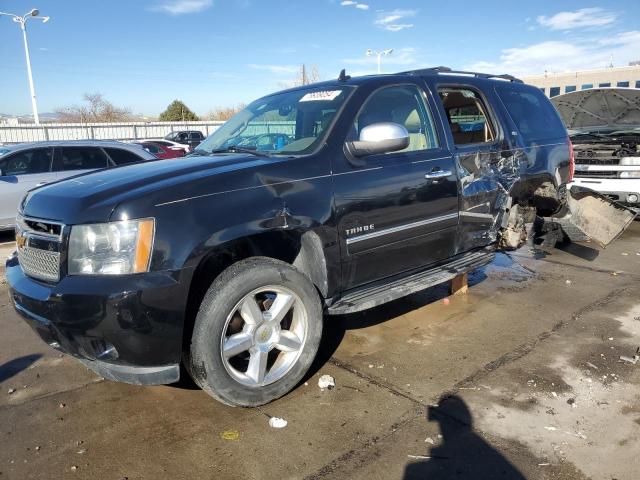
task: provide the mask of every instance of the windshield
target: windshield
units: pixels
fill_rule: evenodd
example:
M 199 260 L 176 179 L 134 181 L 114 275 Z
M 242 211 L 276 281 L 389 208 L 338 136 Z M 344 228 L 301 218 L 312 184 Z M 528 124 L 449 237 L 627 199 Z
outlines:
M 348 87 L 328 87 L 324 89 L 316 87 L 271 95 L 255 101 L 230 119 L 197 147 L 196 153 L 209 153 L 237 149 L 253 150 L 270 154 L 286 154 L 299 155 L 311 153 L 323 140 L 334 118 L 348 96 L 349 91 Z

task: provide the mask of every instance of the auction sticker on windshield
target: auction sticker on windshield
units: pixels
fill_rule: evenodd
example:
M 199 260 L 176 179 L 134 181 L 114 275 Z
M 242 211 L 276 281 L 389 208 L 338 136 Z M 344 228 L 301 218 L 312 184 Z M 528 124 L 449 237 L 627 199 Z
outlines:
M 334 100 L 338 96 L 339 96 L 342 91 L 340 90 L 335 90 L 333 91 L 323 91 L 311 92 L 306 94 L 299 100 L 300 102 L 313 101 L 330 101 Z

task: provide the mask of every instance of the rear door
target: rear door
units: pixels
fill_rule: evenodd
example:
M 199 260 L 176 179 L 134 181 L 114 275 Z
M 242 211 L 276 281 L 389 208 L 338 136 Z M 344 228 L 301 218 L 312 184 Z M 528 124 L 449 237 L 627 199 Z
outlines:
M 52 148 L 47 147 L 43 148 L 35 148 L 12 153 L 0 159 L 0 169 L 3 173 L 0 177 L 0 227 L 10 226 L 14 224 L 19 203 L 26 192 L 38 186 L 55 180 L 55 174 L 51 174 L 52 154 Z
M 333 175 L 337 221 L 343 255 L 343 287 L 348 289 L 436 262 L 450 256 L 454 245 L 458 220 L 457 179 L 452 155 L 446 148 L 432 115 L 433 102 L 420 84 L 409 83 L 374 89 L 361 87 L 351 102 L 362 106 L 352 120 L 350 132 L 345 140 L 355 140 L 362 128 L 373 123 L 390 122 L 402 124 L 409 132 L 411 145 L 402 151 L 351 159 L 345 151 L 333 164 Z
M 494 98 L 487 98 L 487 94 L 474 85 L 436 84 L 435 86 L 443 119 L 448 123 L 448 132 L 460 174 L 461 189 L 460 193 L 460 227 L 455 254 L 478 247 L 485 246 L 495 241 L 497 235 L 499 216 L 508 198 L 502 183 L 510 173 L 501 171 L 503 164 L 513 165 L 509 159 L 512 153 L 503 141 L 504 135 L 495 111 L 490 105 Z M 517 168 L 511 174 L 517 178 L 520 173 Z
M 54 163 L 58 178 L 60 179 L 98 169 L 107 168 L 109 164 L 108 158 L 101 148 L 89 146 L 65 146 L 55 148 L 55 156 Z

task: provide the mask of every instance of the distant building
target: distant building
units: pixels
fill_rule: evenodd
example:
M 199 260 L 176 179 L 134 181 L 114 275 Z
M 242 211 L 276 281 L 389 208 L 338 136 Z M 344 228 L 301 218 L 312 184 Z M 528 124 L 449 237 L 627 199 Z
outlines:
M 607 87 L 623 87 L 640 88 L 640 64 L 635 64 L 639 62 L 631 62 L 630 66 L 559 73 L 546 73 L 541 75 L 522 77 L 523 82 L 539 87 L 548 97 L 554 97 L 565 93 L 592 88 Z

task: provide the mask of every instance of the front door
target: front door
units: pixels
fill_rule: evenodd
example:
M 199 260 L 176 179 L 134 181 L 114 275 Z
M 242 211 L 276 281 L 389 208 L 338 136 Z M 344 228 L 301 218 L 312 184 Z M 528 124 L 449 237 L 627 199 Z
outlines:
M 410 145 L 402 151 L 352 158 L 346 153 L 334 163 L 333 172 L 336 217 L 340 237 L 343 265 L 343 289 L 349 289 L 396 274 L 412 270 L 449 257 L 453 251 L 458 221 L 457 179 L 454 161 L 450 152 L 446 149 L 432 116 L 433 101 L 418 84 L 403 84 L 381 88 L 371 92 L 353 121 L 351 130 L 346 140 L 357 139 L 361 129 L 368 125 L 381 122 L 393 122 L 403 125 L 409 131 Z M 351 101 L 363 102 L 361 97 Z
M 55 180 L 55 175 L 51 173 L 52 148 L 35 148 L 11 153 L 4 157 L 0 157 L 0 169 L 3 173 L 0 177 L 0 227 L 14 226 L 19 203 L 28 191 L 40 185 Z

